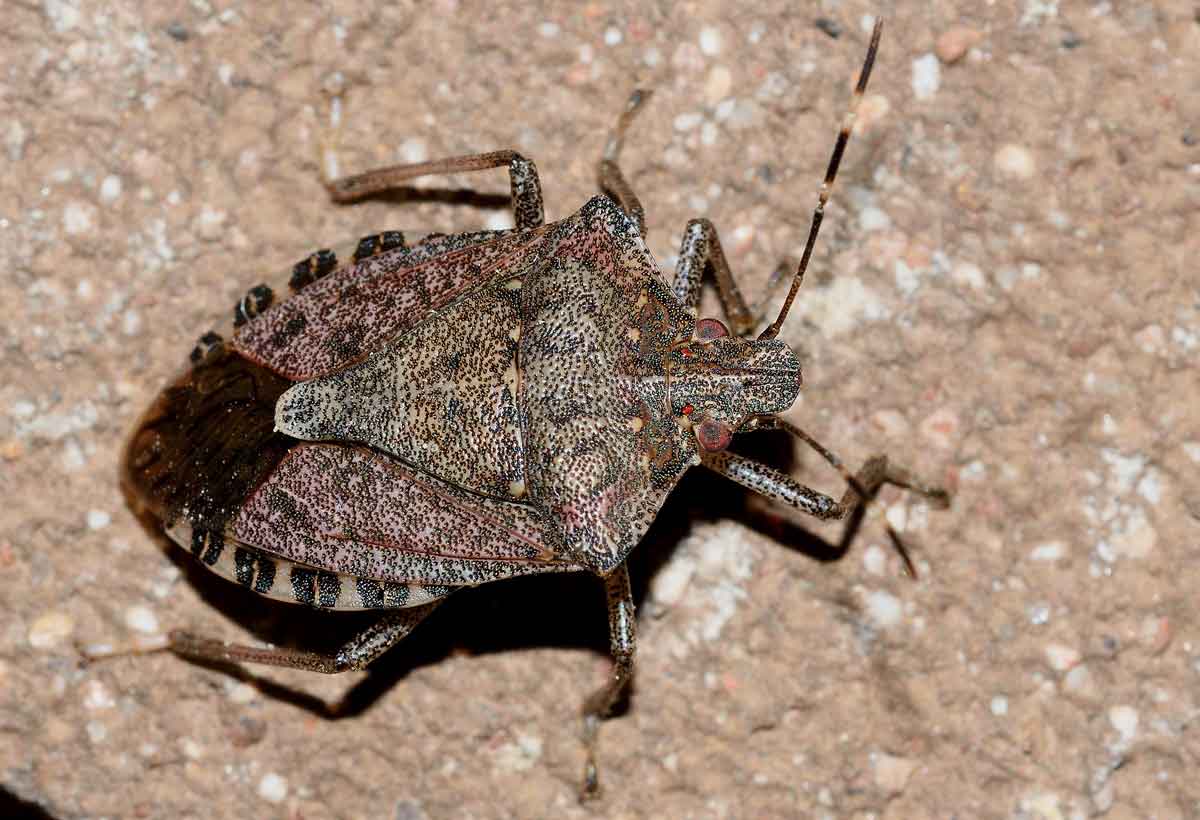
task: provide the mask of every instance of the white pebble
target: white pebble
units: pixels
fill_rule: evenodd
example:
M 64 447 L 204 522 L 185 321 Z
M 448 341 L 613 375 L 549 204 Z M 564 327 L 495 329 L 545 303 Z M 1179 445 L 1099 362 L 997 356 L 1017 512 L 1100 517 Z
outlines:
M 94 744 L 102 743 L 107 737 L 108 731 L 106 726 L 102 723 L 98 721 L 89 721 L 86 725 L 85 729 L 90 741 Z
M 912 87 L 915 98 L 919 101 L 929 100 L 935 96 L 940 86 L 941 66 L 935 54 L 928 53 L 912 61 Z
M 888 214 L 880 208 L 873 206 L 869 206 L 861 209 L 858 218 L 860 232 L 866 233 L 877 231 L 887 230 L 891 228 L 892 224 L 891 220 Z
M 673 126 L 676 131 L 685 132 L 691 130 L 700 125 L 703 120 L 703 115 L 697 112 L 689 112 L 677 115 L 673 122 Z
M 36 649 L 46 649 L 51 648 L 65 641 L 73 632 L 75 624 L 74 620 L 70 615 L 60 612 L 50 612 L 39 617 L 31 625 L 28 632 L 29 643 Z
M 1139 714 L 1137 710 L 1127 705 L 1119 705 L 1111 708 L 1108 715 L 1110 723 L 1121 736 L 1123 741 L 1130 742 L 1137 734 L 1139 722 Z
M 95 207 L 87 203 L 76 201 L 71 201 L 64 208 L 62 218 L 63 228 L 68 235 L 78 235 L 91 231 L 95 223 Z
M 134 336 L 138 334 L 141 328 L 141 322 L 140 315 L 135 309 L 129 309 L 122 315 L 122 332 L 128 336 Z
M 1023 146 L 1011 143 L 999 148 L 993 158 L 993 166 L 998 173 L 1019 180 L 1027 180 L 1033 178 L 1036 172 L 1036 162 L 1031 152 Z
M 110 203 L 119 198 L 122 192 L 122 182 L 119 176 L 113 175 L 108 175 L 102 182 L 99 189 L 99 196 L 103 202 Z
M 553 38 L 558 36 L 560 32 L 560 28 L 558 24 L 551 21 L 547 21 L 540 24 L 538 28 L 539 34 L 545 38 Z
M 874 758 L 874 778 L 876 786 L 882 791 L 889 794 L 898 794 L 904 790 L 917 766 L 917 762 L 911 759 L 881 753 Z
M 697 568 L 697 563 L 692 559 L 681 555 L 668 562 L 660 572 L 656 573 L 651 584 L 651 598 L 657 604 L 666 608 L 674 607 L 683 600 Z
M 288 791 L 288 784 L 286 779 L 278 774 L 271 772 L 264 775 L 260 781 L 258 788 L 258 795 L 266 801 L 274 803 L 280 803 L 286 798 Z
M 115 701 L 112 695 L 103 684 L 94 680 L 87 683 L 83 703 L 85 707 L 90 710 L 109 709 L 115 707 Z
M 88 512 L 86 519 L 88 528 L 94 531 L 106 528 L 111 522 L 111 515 L 105 511 L 92 509 Z
M 490 213 L 485 221 L 485 228 L 488 230 L 498 231 L 512 229 L 514 225 L 511 213 L 506 210 L 497 210 Z
M 1053 669 L 1060 672 L 1066 671 L 1076 666 L 1081 661 L 1081 655 L 1076 649 L 1061 644 L 1051 643 L 1046 646 L 1044 651 L 1048 662 Z
M 886 567 L 886 554 L 883 549 L 876 545 L 871 545 L 863 552 L 863 564 L 866 571 L 871 574 L 879 576 L 884 574 Z
M 979 289 L 984 287 L 986 283 L 985 277 L 979 266 L 973 263 L 963 261 L 955 264 L 952 269 L 951 275 L 955 281 L 968 286 Z
M 249 684 L 242 682 L 238 682 L 228 688 L 228 696 L 231 701 L 238 704 L 247 704 L 253 702 L 258 696 L 259 690 Z
M 154 634 L 159 632 L 159 625 L 156 615 L 147 607 L 140 605 L 135 605 L 127 610 L 125 617 L 125 622 L 128 627 L 144 634 Z
M 989 707 L 992 714 L 996 716 L 1003 716 L 1008 713 L 1009 705 L 1008 699 L 1004 696 L 998 695 L 991 699 Z
M 426 161 L 428 157 L 428 153 L 426 145 L 422 139 L 413 137 L 405 140 L 400 147 L 400 155 L 404 162 L 409 163 L 418 163 Z
M 1137 488 L 1137 492 L 1147 501 L 1152 504 L 1158 504 L 1162 496 L 1161 483 L 1159 475 L 1155 469 L 1149 468 L 1138 483 Z
M 22 123 L 14 119 L 10 121 L 7 132 L 5 136 L 5 141 L 7 148 L 7 155 L 12 162 L 17 162 L 23 158 L 24 150 L 28 136 L 28 132 Z
M 604 34 L 604 38 L 605 44 L 611 47 L 618 45 L 622 42 L 623 38 L 622 32 L 615 27 L 609 27 Z
M 1064 677 L 1063 682 L 1064 689 L 1075 695 L 1088 696 L 1095 694 L 1094 680 L 1086 664 L 1081 663 L 1068 671 Z
M 715 56 L 720 53 L 722 46 L 722 36 L 719 30 L 715 27 L 707 26 L 702 29 L 699 36 L 699 43 L 701 51 L 707 56 Z
M 885 591 L 879 590 L 870 593 L 867 597 L 866 606 L 867 614 L 878 625 L 885 628 L 893 626 L 900 622 L 902 614 L 902 606 L 900 600 L 895 596 Z
M 1058 560 L 1064 556 L 1066 551 L 1065 545 L 1059 541 L 1051 541 L 1036 545 L 1030 553 L 1031 560 L 1038 561 L 1054 561 Z
M 537 737 L 523 734 L 518 736 L 515 743 L 506 743 L 495 750 L 494 758 L 497 765 L 501 770 L 511 772 L 519 772 L 531 770 L 542 754 L 542 740 Z
M 911 297 L 920 288 L 920 278 L 917 272 L 910 267 L 903 259 L 896 259 L 894 263 L 894 274 L 898 290 L 906 297 Z

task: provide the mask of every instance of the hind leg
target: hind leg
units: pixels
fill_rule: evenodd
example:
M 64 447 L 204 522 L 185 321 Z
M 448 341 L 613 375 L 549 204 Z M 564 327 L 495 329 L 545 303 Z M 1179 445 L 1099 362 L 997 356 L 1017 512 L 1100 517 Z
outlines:
M 183 658 L 216 663 L 249 663 L 298 669 L 329 674 L 362 669 L 406 637 L 442 601 L 438 600 L 420 606 L 389 611 L 376 622 L 355 636 L 331 655 L 278 647 L 253 646 L 200 637 L 178 630 L 169 633 L 165 644 L 149 648 L 85 653 L 91 661 L 124 655 L 166 650 Z

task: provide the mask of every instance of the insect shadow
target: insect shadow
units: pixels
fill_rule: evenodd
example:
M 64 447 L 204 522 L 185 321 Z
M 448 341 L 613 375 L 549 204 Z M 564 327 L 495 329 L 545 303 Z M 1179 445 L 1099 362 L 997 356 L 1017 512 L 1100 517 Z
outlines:
M 54 816 L 40 804 L 24 799 L 5 787 L 0 787 L 0 816 L 15 818 L 25 818 L 25 820 L 56 820 Z
M 508 193 L 488 193 L 469 188 L 398 186 L 394 189 L 362 196 L 361 201 L 365 202 L 370 201 L 386 203 L 394 205 L 433 204 L 472 208 L 483 210 L 497 210 L 511 208 L 512 198 Z
M 402 650 L 388 652 L 371 665 L 367 673 L 334 703 L 251 672 L 239 665 L 188 659 L 192 663 L 221 671 L 256 688 L 266 697 L 285 702 L 328 720 L 360 715 L 412 670 L 438 662 L 453 654 L 477 655 L 545 647 L 584 649 L 608 656 L 608 628 L 603 614 L 604 588 L 588 573 L 570 573 L 515 578 L 456 592 L 405 640 Z M 832 543 L 783 517 L 777 508 L 757 504 L 755 495 L 722 477 L 703 469 L 686 473 L 648 531 L 640 548 L 629 555 L 634 599 L 640 610 L 655 574 L 669 561 L 678 544 L 699 521 L 733 520 L 754 529 L 780 544 L 822 562 L 836 561 L 846 553 L 861 520 L 861 512 L 850 519 L 838 544 Z M 138 519 L 193 588 L 211 606 L 264 643 L 330 652 L 378 618 L 378 612 L 328 612 L 267 600 L 206 570 L 166 537 L 153 518 Z M 783 432 L 764 431 L 737 442 L 738 451 L 789 473 L 797 467 L 792 439 Z

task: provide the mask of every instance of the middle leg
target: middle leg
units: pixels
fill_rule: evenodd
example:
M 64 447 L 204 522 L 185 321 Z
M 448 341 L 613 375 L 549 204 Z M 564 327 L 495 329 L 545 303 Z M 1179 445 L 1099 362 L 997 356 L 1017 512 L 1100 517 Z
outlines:
M 612 671 L 608 682 L 586 700 L 583 708 L 584 722 L 583 737 L 587 754 L 581 799 L 589 799 L 599 794 L 599 780 L 595 754 L 599 722 L 608 716 L 632 680 L 636 642 L 636 619 L 627 566 L 623 563 L 604 579 L 607 596 L 610 644 L 613 661 Z
M 332 199 L 339 203 L 349 203 L 373 194 L 385 192 L 399 187 L 401 183 L 423 176 L 450 174 L 504 167 L 508 167 L 515 227 L 519 230 L 531 229 L 544 225 L 544 210 L 539 178 L 534 163 L 512 149 L 491 152 L 381 168 L 351 176 L 326 181 L 325 185 Z

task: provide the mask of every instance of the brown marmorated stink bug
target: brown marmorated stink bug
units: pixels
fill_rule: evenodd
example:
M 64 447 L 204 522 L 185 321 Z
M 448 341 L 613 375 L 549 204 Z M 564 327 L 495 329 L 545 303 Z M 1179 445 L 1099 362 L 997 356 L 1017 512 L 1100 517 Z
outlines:
M 131 503 L 210 569 L 264 596 L 330 610 L 382 610 L 381 619 L 331 656 L 296 650 L 235 645 L 172 631 L 165 648 L 191 659 L 268 664 L 330 673 L 362 668 L 403 638 L 452 591 L 516 575 L 586 570 L 602 578 L 607 590 L 613 674 L 585 704 L 586 793 L 596 792 L 595 731 L 632 678 L 636 620 L 625 561 L 684 472 L 699 463 L 764 496 L 823 519 L 842 518 L 887 481 L 946 502 L 947 495 L 874 457 L 853 476 L 833 454 L 777 415 L 791 407 L 801 386 L 800 363 L 778 334 L 802 280 L 879 43 L 878 22 L 830 161 L 800 263 L 778 317 L 756 337 L 748 336 L 758 322 L 733 281 L 714 228 L 705 218 L 687 224 L 673 282 L 665 283 L 643 240 L 643 210 L 617 164 L 626 128 L 647 95 L 635 91 L 609 140 L 599 167 L 600 195 L 567 218 L 546 225 L 535 165 L 512 150 L 386 168 L 328 183 L 333 200 L 347 203 L 421 176 L 508 167 L 516 228 L 427 237 L 411 245 L 399 231 L 368 236 L 346 253 L 320 249 L 290 269 L 289 297 L 277 300 L 267 284 L 252 287 L 235 308 L 230 336 L 202 335 L 185 372 L 164 389 L 138 423 L 125 455 L 122 478 Z M 732 435 L 761 429 L 787 430 L 839 470 L 849 484 L 841 502 L 804 486 L 784 473 L 727 451 Z M 728 322 L 697 316 L 703 272 L 712 270 Z

